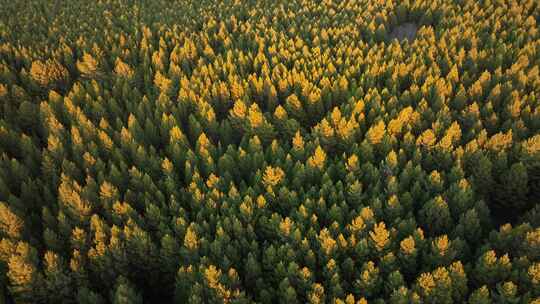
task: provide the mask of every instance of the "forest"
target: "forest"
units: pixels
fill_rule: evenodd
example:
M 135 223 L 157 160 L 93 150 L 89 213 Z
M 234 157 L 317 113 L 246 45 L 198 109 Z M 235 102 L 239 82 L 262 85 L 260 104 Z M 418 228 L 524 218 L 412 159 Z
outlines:
M 486 304 L 540 304 L 540 2 L 536 0 L 247 0 L 0 0 L 0 303 L 77 303 L 84 304 L 175 303 Z

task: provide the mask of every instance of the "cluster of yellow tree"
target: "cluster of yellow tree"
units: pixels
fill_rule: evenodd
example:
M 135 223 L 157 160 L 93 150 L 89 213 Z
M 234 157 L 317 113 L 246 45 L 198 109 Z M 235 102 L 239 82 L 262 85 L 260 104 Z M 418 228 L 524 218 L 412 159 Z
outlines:
M 540 303 L 540 2 L 533 0 L 245 0 L 175 0 L 25 1 L 2 1 L 0 12 L 0 289 L 7 303 L 443 303 Z M 413 39 L 398 40 L 391 32 L 413 22 L 418 27 Z

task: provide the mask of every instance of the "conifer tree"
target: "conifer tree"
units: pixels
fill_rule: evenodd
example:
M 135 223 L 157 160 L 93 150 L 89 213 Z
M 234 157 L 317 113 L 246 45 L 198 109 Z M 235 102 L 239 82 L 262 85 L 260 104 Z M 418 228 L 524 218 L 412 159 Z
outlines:
M 89 78 L 93 78 L 99 75 L 98 61 L 89 53 L 85 52 L 80 60 L 77 61 L 76 64 L 78 70 L 80 74 L 84 77 Z
M 33 61 L 30 70 L 30 75 L 33 80 L 40 86 L 45 89 L 59 89 L 63 90 L 67 86 L 69 79 L 69 73 L 67 69 L 60 63 L 54 59 L 49 59 L 45 61 Z
M 122 304 L 133 303 L 137 304 L 139 303 L 143 303 L 142 298 L 136 290 L 126 278 L 122 276 L 117 278 L 114 290 L 112 296 L 111 302 L 115 304 Z

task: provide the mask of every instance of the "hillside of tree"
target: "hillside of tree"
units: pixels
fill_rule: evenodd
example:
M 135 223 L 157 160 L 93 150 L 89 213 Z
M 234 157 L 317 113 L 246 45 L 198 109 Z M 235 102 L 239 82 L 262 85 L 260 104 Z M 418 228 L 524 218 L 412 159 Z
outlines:
M 0 0 L 0 303 L 224 303 L 439 304 L 540 303 L 540 2 L 536 0 L 105 0 Z

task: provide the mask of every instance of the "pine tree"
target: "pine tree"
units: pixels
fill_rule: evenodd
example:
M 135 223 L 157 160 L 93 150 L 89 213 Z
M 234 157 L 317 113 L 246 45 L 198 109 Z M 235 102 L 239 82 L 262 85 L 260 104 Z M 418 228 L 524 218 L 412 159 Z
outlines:
M 469 298 L 468 303 L 471 304 L 485 304 L 492 303 L 492 300 L 490 294 L 490 290 L 484 285 L 478 289 L 473 292 Z
M 374 246 L 374 247 L 378 253 L 386 249 L 390 242 L 389 238 L 390 234 L 389 233 L 386 229 L 386 226 L 384 222 L 380 222 L 380 223 L 375 225 L 374 229 L 369 234 Z
M 479 283 L 493 285 L 498 282 L 504 281 L 505 279 L 509 277 L 512 266 L 508 254 L 506 254 L 498 258 L 494 250 L 489 250 L 482 255 L 478 260 L 475 267 L 475 275 L 476 279 Z
M 356 294 L 365 296 L 369 297 L 373 297 L 379 293 L 382 284 L 381 283 L 380 271 L 371 260 L 363 264 L 358 278 L 353 282 L 353 286 Z
M 279 296 L 280 294 L 279 302 L 281 303 L 298 303 L 297 294 L 295 290 L 290 284 L 289 280 L 286 277 L 279 285 Z
M 121 58 L 117 58 L 115 61 L 115 65 L 114 72 L 120 77 L 122 77 L 127 79 L 131 79 L 134 75 L 134 71 L 133 70 L 127 63 L 123 62 Z
M 446 231 L 450 228 L 452 224 L 452 220 L 447 202 L 440 196 L 438 196 L 431 200 L 424 205 L 420 211 L 420 219 L 427 229 L 434 235 L 440 234 Z
M 375 124 L 370 128 L 366 134 L 366 136 L 370 143 L 375 145 L 381 143 L 381 142 L 386 131 L 386 127 L 384 121 L 380 120 L 377 124 Z
M 59 89 L 63 90 L 67 85 L 69 81 L 69 73 L 67 69 L 55 59 L 49 59 L 45 61 L 33 61 L 30 70 L 30 75 L 33 80 L 40 86 L 45 89 Z
M 324 167 L 326 159 L 326 154 L 324 150 L 319 146 L 315 149 L 314 155 L 312 156 L 308 159 L 308 163 L 312 168 L 316 168 L 321 169 Z
M 420 296 L 427 302 L 431 302 L 436 301 L 440 303 L 453 303 L 452 294 L 452 280 L 447 270 L 443 267 L 440 267 L 430 273 L 424 273 L 420 275 L 417 280 L 416 288 Z
M 76 296 L 77 303 L 84 304 L 99 304 L 104 303 L 103 299 L 96 293 L 90 290 L 86 287 L 80 287 L 77 293 L 77 298 Z
M 315 283 L 311 286 L 311 289 L 308 295 L 308 303 L 316 304 L 325 303 L 325 293 L 324 288 L 321 284 Z
M 175 277 L 181 261 L 180 257 L 178 256 L 180 252 L 180 245 L 171 235 L 167 234 L 162 237 L 161 241 L 161 245 L 159 257 L 163 266 L 163 271 L 165 274 L 166 279 L 162 280 L 170 284 L 169 289 L 173 291 L 174 285 L 169 282 L 174 282 L 174 277 Z
M 528 176 L 526 167 L 521 163 L 515 163 L 510 168 L 510 169 L 501 176 L 501 182 L 500 186 L 496 188 L 495 198 L 498 203 L 504 206 L 511 204 L 512 208 L 516 208 L 519 210 L 527 209 L 531 204 L 528 200 Z
M 4 202 L 0 202 L 0 231 L 3 237 L 7 237 L 12 239 L 17 240 L 21 239 L 24 227 L 24 223 L 22 219 L 10 210 L 9 206 Z
M 493 297 L 496 302 L 503 303 L 520 303 L 521 299 L 521 298 L 517 293 L 517 287 L 512 281 L 508 281 L 501 284 L 497 284 L 496 288 L 497 292 L 493 295 Z
M 43 278 L 37 267 L 38 259 L 36 250 L 26 243 L 19 242 L 16 247 L 15 251 L 8 261 L 8 269 L 7 276 L 9 280 L 8 289 L 16 301 L 32 303 L 44 300 Z
M 263 178 L 263 181 L 267 187 L 268 186 L 273 187 L 280 183 L 283 179 L 285 174 L 281 168 L 277 167 L 276 168 L 268 166 L 265 170 Z
M 46 264 L 45 267 L 45 284 L 48 301 L 53 302 L 60 302 L 64 300 L 73 298 L 73 288 L 71 276 L 66 271 L 65 266 L 61 258 L 55 253 L 47 251 L 44 258 Z
M 196 250 L 199 246 L 199 239 L 197 235 L 195 228 L 196 227 L 194 223 L 193 223 L 191 224 L 190 224 L 186 232 L 186 234 L 184 238 L 184 245 L 187 249 L 192 250 Z
M 120 275 L 116 280 L 114 290 L 111 297 L 111 302 L 114 304 L 132 304 L 130 303 L 136 304 L 143 303 L 143 300 L 141 296 L 131 284 L 128 279 Z

